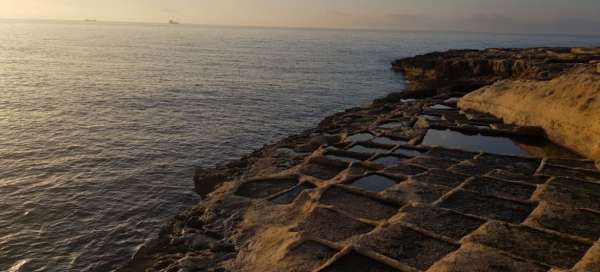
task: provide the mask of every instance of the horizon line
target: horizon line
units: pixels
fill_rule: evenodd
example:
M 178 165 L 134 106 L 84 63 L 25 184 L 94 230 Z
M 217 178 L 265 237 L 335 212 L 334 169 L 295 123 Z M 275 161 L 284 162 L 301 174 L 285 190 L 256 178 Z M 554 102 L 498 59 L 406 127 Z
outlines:
M 177 21 L 179 26 L 195 26 L 212 27 L 235 28 L 273 29 L 289 30 L 344 31 L 361 31 L 384 32 L 411 32 L 434 33 L 453 33 L 476 34 L 511 35 L 557 35 L 564 36 L 587 37 L 600 37 L 600 34 L 584 34 L 580 33 L 548 32 L 494 32 L 458 30 L 430 30 L 408 29 L 386 28 L 355 28 L 333 27 L 289 26 L 250 25 L 224 24 L 196 23 L 186 23 L 182 21 Z M 163 22 L 116 20 L 100 20 L 92 18 L 72 19 L 42 18 L 6 18 L 0 17 L 0 21 L 23 21 L 46 22 L 57 22 L 86 23 L 90 24 L 97 23 L 120 24 L 154 25 L 169 25 L 169 21 L 174 19 L 168 19 Z

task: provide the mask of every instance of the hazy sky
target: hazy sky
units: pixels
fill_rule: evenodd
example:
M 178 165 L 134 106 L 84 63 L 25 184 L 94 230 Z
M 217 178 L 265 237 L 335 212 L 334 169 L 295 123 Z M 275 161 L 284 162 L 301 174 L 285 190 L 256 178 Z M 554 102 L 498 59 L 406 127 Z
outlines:
M 86 18 L 111 21 L 163 22 L 173 19 L 186 23 L 234 25 L 305 27 L 348 28 L 374 28 L 412 30 L 444 30 L 510 32 L 555 32 L 600 35 L 600 0 L 298 0 L 294 1 L 290 0 L 0 0 L 0 18 L 74 19 L 79 20 Z

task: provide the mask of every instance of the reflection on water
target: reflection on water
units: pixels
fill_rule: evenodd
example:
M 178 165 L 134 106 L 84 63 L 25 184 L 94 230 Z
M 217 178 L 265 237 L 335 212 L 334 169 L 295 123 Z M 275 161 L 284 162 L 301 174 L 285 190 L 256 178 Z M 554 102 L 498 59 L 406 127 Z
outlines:
M 520 156 L 524 157 L 529 155 L 526 151 L 521 148 L 510 139 L 509 138 L 490 136 L 484 136 L 480 134 L 474 135 L 469 135 L 450 130 L 429 129 L 423 140 L 423 145 L 436 146 L 440 146 L 449 148 L 453 148 L 476 152 L 485 152 L 497 154 Z
M 360 153 L 366 153 L 370 154 L 385 153 L 389 151 L 389 150 L 378 148 L 365 146 L 363 145 L 355 145 L 348 149 L 348 151 Z
M 368 133 L 358 133 L 360 134 L 355 134 L 350 136 L 349 139 L 354 142 L 363 142 L 371 140 L 374 136 L 372 134 Z
M 373 143 L 387 145 L 394 146 L 400 144 L 408 144 L 408 141 L 396 139 L 392 139 L 387 137 L 377 137 L 372 140 Z
M 494 154 L 509 155 L 525 157 L 541 157 L 564 158 L 576 158 L 576 155 L 565 149 L 549 142 L 545 139 L 539 138 L 512 138 L 496 136 L 487 136 L 479 134 L 472 135 L 450 130 L 445 130 L 429 129 L 422 143 L 422 144 L 432 146 L 438 146 L 457 149 L 461 149 L 474 152 L 485 152 Z
M 386 177 L 379 175 L 369 175 L 352 182 L 351 186 L 357 187 L 370 192 L 381 192 L 392 186 L 393 186 L 397 183 Z
M 403 148 L 399 148 L 393 151 L 395 152 L 392 153 L 398 154 L 409 157 L 413 157 L 421 155 L 421 152 L 420 152 L 416 150 L 409 149 Z
M 389 70 L 389 63 L 395 58 L 451 48 L 470 48 L 553 45 L 591 45 L 600 41 L 574 37 L 501 35 L 454 33 L 432 33 L 224 28 L 181 25 L 175 29 L 164 25 L 101 23 L 46 23 L 0 20 L 0 157 L 0 271 L 16 268 L 27 271 L 111 271 L 127 260 L 144 241 L 157 233 L 159 228 L 179 210 L 193 205 L 199 199 L 191 192 L 193 169 L 199 165 L 208 167 L 216 163 L 237 158 L 265 144 L 314 126 L 325 116 L 344 109 L 368 103 L 374 98 L 402 88 L 402 77 Z
M 385 156 L 378 158 L 372 162 L 382 165 L 385 167 L 390 167 L 398 165 L 407 159 L 403 158 L 402 158 L 395 156 Z
M 332 155 L 330 154 L 325 156 L 327 159 L 339 161 L 348 163 L 357 162 L 361 162 L 362 160 L 360 159 L 347 156 L 337 155 Z
M 485 136 L 480 134 L 474 135 L 469 135 L 454 131 L 448 130 L 429 129 L 422 143 L 425 145 L 434 146 L 439 146 L 476 152 L 484 152 L 498 154 L 520 156 L 528 156 L 528 153 L 517 145 L 511 139 L 503 137 Z
M 529 141 L 518 141 L 517 144 L 531 156 L 534 157 L 563 158 L 568 159 L 582 159 L 582 157 L 563 147 L 545 140 L 533 142 Z
M 424 115 L 420 115 L 423 116 L 426 120 L 433 121 L 438 121 L 442 120 L 442 117 L 438 116 L 423 114 Z
M 453 108 L 445 105 L 439 104 L 437 104 L 433 106 L 432 105 L 431 109 L 440 110 L 448 110 Z
M 406 124 L 405 123 L 399 122 L 388 122 L 390 123 L 385 123 L 378 126 L 378 128 L 385 129 L 393 129 L 397 128 L 402 127 Z

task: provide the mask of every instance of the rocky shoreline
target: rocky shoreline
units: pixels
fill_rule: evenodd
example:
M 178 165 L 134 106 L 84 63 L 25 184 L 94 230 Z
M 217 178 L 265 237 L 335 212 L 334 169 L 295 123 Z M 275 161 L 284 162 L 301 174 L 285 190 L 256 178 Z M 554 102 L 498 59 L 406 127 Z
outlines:
M 158 238 L 145 245 L 121 271 L 368 271 L 445 271 L 600 271 L 600 172 L 594 160 L 583 158 L 577 148 L 557 146 L 547 139 L 554 137 L 542 123 L 508 124 L 496 116 L 467 108 L 459 109 L 466 94 L 472 95 L 483 87 L 502 81 L 518 85 L 525 81 L 548 82 L 573 72 L 594 74 L 600 58 L 600 50 L 581 48 L 534 48 L 522 49 L 455 50 L 418 56 L 393 62 L 392 67 L 411 81 L 408 90 L 375 100 L 370 106 L 353 108 L 326 118 L 315 128 L 267 146 L 237 161 L 211 169 L 198 169 L 194 178 L 196 191 L 205 199 L 196 207 L 175 217 L 161 232 Z M 594 103 L 597 93 L 586 96 Z

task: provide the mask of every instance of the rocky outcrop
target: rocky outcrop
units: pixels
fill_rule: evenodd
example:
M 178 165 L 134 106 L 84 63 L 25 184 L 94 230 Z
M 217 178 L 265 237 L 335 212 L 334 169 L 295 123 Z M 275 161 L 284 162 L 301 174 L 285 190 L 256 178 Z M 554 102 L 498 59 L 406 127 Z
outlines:
M 597 49 L 591 48 L 533 48 L 531 49 L 489 49 L 481 51 L 475 50 L 452 50 L 445 52 L 437 52 L 399 60 L 392 63 L 393 69 L 404 74 L 410 80 L 414 82 L 413 87 L 422 88 L 433 88 L 442 89 L 449 86 L 472 85 L 484 86 L 499 80 L 508 78 L 546 80 L 551 79 L 581 63 L 588 63 L 600 60 L 600 54 L 595 53 Z
M 543 128 L 548 138 L 554 142 L 569 148 L 587 157 L 600 160 L 600 75 L 590 68 L 579 68 L 549 81 L 537 81 L 505 80 L 483 88 L 467 95 L 460 100 L 459 105 L 461 109 L 486 112 L 503 119 L 507 123 L 523 126 L 534 126 Z
M 376 100 L 372 105 L 351 109 L 327 118 L 317 127 L 261 149 L 239 161 L 209 170 L 199 169 L 195 177 L 197 191 L 204 196 L 203 202 L 193 209 L 176 216 L 157 238 L 143 247 L 121 271 L 299 271 L 567 271 L 571 269 L 598 271 L 600 257 L 600 172 L 594 162 L 571 153 L 547 141 L 539 128 L 506 124 L 500 119 L 485 113 L 459 110 L 456 103 L 463 95 L 495 80 L 506 78 L 550 78 L 563 73 L 575 65 L 574 60 L 588 62 L 596 55 L 564 49 L 495 50 L 481 51 L 452 51 L 396 62 L 394 67 L 403 67 L 415 87 L 411 90 Z M 512 59 L 504 65 L 493 65 L 483 56 L 519 56 L 520 52 L 542 52 L 549 59 L 543 64 L 531 62 L 524 68 L 514 68 Z M 549 73 L 543 72 L 544 67 L 564 67 Z M 576 54 L 574 59 L 565 55 L 553 56 L 553 54 Z M 464 68 L 465 74 L 451 71 Z

